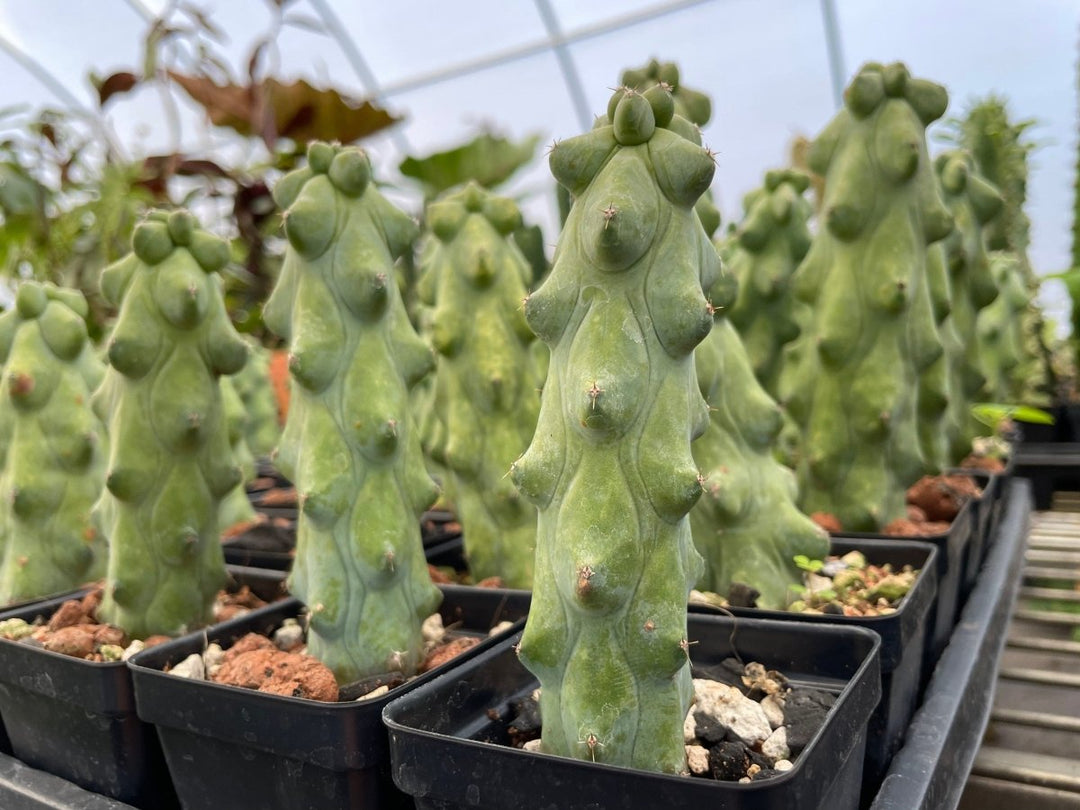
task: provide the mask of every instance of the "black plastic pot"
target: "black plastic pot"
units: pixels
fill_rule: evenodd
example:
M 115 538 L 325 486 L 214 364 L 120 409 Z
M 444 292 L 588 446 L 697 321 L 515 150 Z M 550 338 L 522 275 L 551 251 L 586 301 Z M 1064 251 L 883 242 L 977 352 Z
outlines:
M 1016 446 L 1012 461 L 1014 476 L 1031 480 L 1035 509 L 1046 510 L 1051 508 L 1055 490 L 1074 491 L 1080 490 L 1080 443 L 1057 443 L 1035 444 L 1023 443 Z
M 279 696 L 208 682 L 177 678 L 161 671 L 192 653 L 201 652 L 208 640 L 228 645 L 246 633 L 271 631 L 287 618 L 300 616 L 301 604 L 293 598 L 209 629 L 205 635 L 191 635 L 143 652 L 130 660 L 140 718 L 156 725 L 182 806 L 188 810 L 237 810 L 241 808 L 304 808 L 310 810 L 353 808 L 408 808 L 411 802 L 394 788 L 390 775 L 386 733 L 381 723 L 381 710 L 387 702 L 490 647 L 497 639 L 488 639 L 459 658 L 381 696 L 366 701 L 330 704 Z M 484 634 L 499 621 L 520 619 L 529 602 L 527 593 L 447 586 L 441 611 L 445 625 L 457 625 L 458 631 Z
M 867 721 L 880 695 L 879 638 L 860 628 L 738 618 L 735 647 L 743 661 L 759 661 L 797 681 L 835 690 L 840 695 L 824 726 L 798 758 L 793 769 L 777 777 L 746 784 L 730 783 L 658 774 L 518 750 L 507 746 L 506 722 L 511 702 L 528 695 L 538 683 L 519 663 L 513 649 L 519 635 L 502 642 L 426 685 L 415 689 L 387 706 L 382 716 L 389 730 L 394 779 L 400 788 L 414 797 L 418 810 L 462 809 L 499 810 L 626 808 L 721 807 L 742 810 L 853 810 L 858 806 Z M 696 664 L 715 664 L 732 655 L 732 618 L 691 615 L 688 624 L 692 658 Z
M 896 612 L 885 616 L 865 617 L 796 613 L 774 610 L 734 607 L 727 609 L 736 616 L 749 618 L 861 627 L 875 632 L 880 638 L 881 699 L 869 720 L 869 730 L 863 774 L 863 798 L 867 801 L 873 796 L 885 773 L 892 756 L 902 743 L 908 723 L 918 703 L 928 617 L 932 615 L 937 595 L 937 549 L 930 545 L 907 540 L 855 540 L 833 536 L 829 554 L 841 555 L 854 550 L 862 551 L 869 563 L 877 565 L 892 564 L 897 571 L 905 565 L 910 565 L 921 572 L 912 588 L 897 607 Z M 692 603 L 690 611 L 717 614 L 716 609 Z
M 8 731 L 13 752 L 21 761 L 90 790 L 144 808 L 174 808 L 178 806 L 154 729 L 137 718 L 131 676 L 125 662 L 91 662 L 0 639 L 0 714 Z M 277 572 L 231 567 L 229 571 L 237 585 L 248 585 L 255 594 L 268 601 L 281 598 L 284 577 Z M 2 613 L 0 619 L 19 617 L 32 623 L 37 617 L 47 618 L 67 600 L 85 595 L 84 589 Z
M 956 807 L 986 727 L 993 699 L 993 687 L 1019 585 L 1031 506 L 1030 487 L 1026 481 L 1013 480 L 1007 489 L 1005 513 L 979 583 L 964 608 L 962 616 L 924 694 L 924 698 L 909 727 L 906 742 L 895 757 L 870 810 L 939 810 Z
M 986 471 L 970 469 L 952 470 L 952 474 L 963 474 L 975 480 L 982 493 L 981 497 L 969 503 L 971 514 L 971 533 L 969 541 L 964 549 L 959 599 L 957 605 L 957 612 L 962 607 L 974 586 L 987 550 L 993 517 L 993 495 L 991 488 L 993 477 Z
M 225 559 L 228 564 L 287 572 L 293 564 L 296 539 L 296 529 L 294 521 L 289 529 L 281 528 L 270 523 L 260 524 L 240 535 L 222 541 L 222 547 Z
M 32 768 L 12 757 L 0 755 L 0 806 L 5 810 L 134 810 L 131 805 L 88 791 L 54 775 Z
M 154 728 L 137 719 L 130 675 L 124 662 L 98 663 L 74 658 L 24 644 L 0 639 L 0 709 L 15 755 L 27 765 L 55 774 L 82 787 L 142 808 L 164 810 L 178 807 Z M 0 614 L 0 618 L 22 618 L 32 623 L 37 617 L 48 618 L 66 599 L 83 595 L 83 591 Z
M 923 666 L 923 682 L 925 683 L 948 641 L 961 604 L 962 584 L 965 580 L 964 564 L 970 560 L 968 549 L 977 526 L 975 501 L 970 501 L 962 507 L 946 533 L 914 538 L 893 537 L 872 533 L 844 532 L 836 535 L 856 541 L 873 540 L 911 541 L 933 545 L 937 549 L 938 595 L 934 609 L 927 619 L 931 629 L 926 638 L 926 653 Z

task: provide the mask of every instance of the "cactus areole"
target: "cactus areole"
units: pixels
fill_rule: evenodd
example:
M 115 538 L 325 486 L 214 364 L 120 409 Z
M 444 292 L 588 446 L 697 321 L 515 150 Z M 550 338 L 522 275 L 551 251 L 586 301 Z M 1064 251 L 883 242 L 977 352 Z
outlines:
M 942 377 L 923 372 L 944 367 L 943 350 L 934 319 L 927 279 L 927 246 L 950 233 L 953 221 L 938 193 L 926 146 L 925 127 L 944 113 L 948 96 L 942 86 L 912 77 L 901 63 L 885 66 L 869 64 L 862 67 L 845 92 L 845 106 L 814 143 L 809 158 L 811 168 L 826 178 L 823 222 L 803 263 L 793 276 L 793 293 L 812 307 L 813 315 L 797 343 L 798 366 L 781 381 L 781 396 L 802 434 L 798 471 L 804 511 L 833 513 L 847 530 L 874 530 L 905 514 L 905 490 L 927 467 L 919 434 L 920 418 L 940 425 L 946 402 Z
M 308 649 L 345 682 L 389 670 L 416 671 L 422 651 L 421 623 L 437 606 L 441 595 L 430 580 L 420 538 L 419 514 L 435 500 L 438 490 L 426 471 L 419 440 L 408 409 L 408 389 L 433 367 L 433 355 L 410 326 L 394 277 L 394 260 L 409 249 L 418 232 L 415 222 L 385 200 L 372 182 L 370 161 L 363 150 L 313 143 L 308 150 L 308 166 L 284 177 L 274 191 L 277 202 L 285 211 L 285 230 L 289 242 L 280 279 L 264 309 L 265 324 L 288 341 L 292 389 L 291 404 L 277 456 L 278 466 L 297 488 L 300 505 L 296 559 L 290 578 L 290 590 L 307 604 L 310 614 Z
M 701 493 L 701 479 L 689 445 L 708 425 L 708 413 L 696 379 L 692 352 L 712 328 L 712 308 L 702 291 L 719 272 L 719 260 L 692 207 L 711 182 L 715 166 L 711 154 L 696 143 L 694 127 L 677 115 L 669 91 L 657 85 L 642 93 L 617 90 L 609 105 L 607 119 L 587 134 L 558 143 L 549 155 L 552 173 L 576 198 L 560 240 L 550 277 L 526 302 L 526 320 L 553 352 L 532 445 L 511 468 L 516 485 L 539 507 L 533 605 L 520 648 L 520 660 L 541 680 L 542 751 L 672 774 L 686 770 L 682 727 L 692 694 L 686 630 L 686 600 L 703 567 L 692 542 L 687 514 Z
M 532 588 L 537 509 L 521 496 L 505 472 L 527 446 L 535 430 L 542 381 L 532 352 L 535 336 L 524 319 L 523 307 L 532 269 L 510 237 L 522 220 L 517 205 L 508 198 L 494 195 L 471 183 L 464 190 L 444 195 L 427 209 L 433 235 L 423 254 L 419 292 L 423 302 L 431 307 L 431 335 L 438 357 L 433 409 L 424 438 L 426 451 L 449 471 L 444 482 L 461 522 L 470 571 L 476 580 L 498 575 L 509 588 Z
M 241 473 L 230 452 L 218 376 L 237 372 L 245 363 L 249 350 L 228 319 L 216 273 L 229 261 L 226 242 L 198 228 L 190 214 L 154 212 L 134 231 L 134 253 L 104 270 L 101 281 L 102 295 L 121 311 L 108 345 L 109 370 L 94 405 L 109 415 L 110 453 L 105 495 L 99 505 L 110 542 L 106 588 L 98 616 L 137 637 L 178 633 L 210 622 L 213 600 L 226 579 L 219 534 L 218 507 L 221 499 L 240 482 Z
M 5 364 L 0 401 L 9 429 L 0 477 L 0 523 L 3 527 L 4 540 L 0 579 L 0 604 L 36 598 L 67 590 L 104 574 L 106 541 L 91 523 L 91 510 L 103 487 L 106 445 L 103 426 L 90 408 L 90 394 L 100 381 L 104 370 L 88 341 L 85 319 L 89 308 L 81 293 L 27 281 L 18 290 L 15 307 L 2 317 L 14 328 L 0 327 L 0 358 Z

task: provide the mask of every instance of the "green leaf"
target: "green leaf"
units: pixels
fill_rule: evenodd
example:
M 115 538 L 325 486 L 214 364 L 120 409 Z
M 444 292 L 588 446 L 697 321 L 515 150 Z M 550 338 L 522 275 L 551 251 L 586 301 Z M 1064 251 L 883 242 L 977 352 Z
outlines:
M 540 136 L 535 134 L 518 143 L 485 132 L 469 142 L 450 150 L 436 153 L 424 158 L 407 157 L 399 166 L 401 173 L 422 183 L 428 196 L 434 196 L 448 189 L 472 180 L 484 187 L 491 189 L 505 182 L 520 168 L 533 160 Z
M 1036 424 L 1042 424 L 1053 425 L 1055 421 L 1053 415 L 1044 410 L 1030 406 L 989 403 L 979 403 L 972 406 L 972 414 L 975 419 L 988 426 L 995 429 L 1006 419 Z

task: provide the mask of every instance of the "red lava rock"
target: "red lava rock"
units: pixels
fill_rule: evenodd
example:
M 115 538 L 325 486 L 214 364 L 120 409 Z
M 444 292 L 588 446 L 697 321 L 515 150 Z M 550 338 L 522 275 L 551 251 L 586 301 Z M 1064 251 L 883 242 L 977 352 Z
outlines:
M 459 637 L 446 644 L 440 645 L 430 652 L 420 666 L 419 672 L 426 672 L 458 656 L 479 643 L 480 639 L 473 637 Z
M 248 483 L 246 487 L 248 492 L 256 492 L 266 490 L 272 488 L 276 482 L 274 478 L 270 477 L 257 477 Z
M 897 519 L 885 526 L 882 533 L 889 536 L 910 537 L 923 537 L 943 534 L 948 532 L 951 524 L 947 522 L 928 521 L 919 523 L 904 519 Z
M 272 640 L 262 635 L 255 633 L 248 633 L 237 641 L 228 649 L 225 652 L 223 661 L 226 662 L 244 653 L 257 650 L 275 650 L 277 649 Z
M 288 487 L 284 488 L 275 488 L 266 491 L 259 501 L 259 505 L 265 507 L 296 507 L 298 503 L 296 491 L 294 487 Z
M 813 521 L 821 528 L 829 532 L 839 532 L 843 530 L 840 522 L 836 516 L 830 513 L 822 512 L 814 512 L 808 517 Z
M 68 600 L 63 603 L 50 619 L 47 626 L 50 631 L 55 631 L 72 626 L 91 623 L 91 619 L 80 600 Z
M 926 513 L 919 507 L 913 504 L 907 504 L 906 508 L 908 520 L 917 523 L 927 522 Z
M 338 686 L 331 671 L 314 657 L 281 651 L 276 649 L 251 649 L 229 658 L 228 653 L 222 667 L 213 677 L 214 682 L 239 686 L 273 694 L 335 703 L 338 698 Z
M 981 491 L 973 479 L 963 475 L 951 476 L 924 476 L 907 490 L 907 502 L 921 508 L 929 521 L 952 521 L 967 501 L 980 495 Z
M 82 599 L 82 607 L 88 617 L 94 617 L 103 597 L 103 591 L 99 586 L 87 593 Z
M 476 587 L 483 588 L 504 588 L 502 578 L 497 576 L 493 576 L 481 580 L 476 583 Z
M 108 645 L 115 645 L 123 647 L 127 647 L 129 643 L 128 635 L 120 628 L 106 624 L 92 625 L 94 640 L 97 646 Z
M 973 469 L 986 471 L 992 473 L 1002 473 L 1005 469 L 1005 464 L 1001 459 L 988 456 L 982 456 L 971 454 L 961 462 L 960 467 L 966 469 Z
M 46 634 L 42 640 L 44 649 L 79 658 L 85 658 L 91 655 L 95 648 L 94 629 L 90 625 L 81 624 L 63 627 Z
M 428 566 L 429 575 L 432 582 L 439 584 L 452 584 L 453 582 L 452 578 L 429 563 Z
M 268 522 L 267 516 L 259 514 L 253 519 L 236 523 L 228 527 L 221 532 L 221 537 L 223 540 L 236 538 L 250 531 L 260 525 Z
M 145 648 L 150 648 L 161 644 L 171 640 L 171 637 L 166 635 L 158 634 L 157 635 L 153 635 L 144 640 Z

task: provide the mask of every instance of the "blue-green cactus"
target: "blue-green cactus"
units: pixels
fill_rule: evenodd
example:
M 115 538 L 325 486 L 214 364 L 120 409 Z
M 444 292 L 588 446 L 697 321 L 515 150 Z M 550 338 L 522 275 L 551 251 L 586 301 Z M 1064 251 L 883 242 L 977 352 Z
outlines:
M 103 298 L 121 311 L 107 347 L 109 370 L 95 397 L 95 408 L 108 416 L 110 450 L 106 487 L 98 508 L 110 542 L 105 592 L 98 616 L 137 637 L 179 633 L 210 622 L 214 598 L 226 579 L 219 534 L 218 504 L 240 481 L 241 473 L 230 452 L 218 377 L 240 370 L 249 352 L 226 315 L 219 276 L 229 257 L 227 243 L 200 228 L 187 211 L 152 212 L 133 234 L 134 253 L 105 269 L 100 280 Z
M 220 377 L 222 405 L 230 447 L 235 463 L 239 466 L 242 475 L 240 483 L 229 492 L 221 502 L 219 509 L 219 525 L 223 529 L 253 521 L 257 516 L 246 491 L 245 484 L 256 477 L 255 459 L 247 443 L 248 414 L 234 383 L 235 377 Z
M 811 235 L 807 224 L 813 209 L 803 195 L 809 185 L 809 177 L 796 169 L 767 172 L 764 187 L 748 194 L 743 202 L 745 217 L 738 229 L 735 241 L 725 257 L 725 263 L 738 283 L 738 294 L 728 314 L 731 323 L 738 331 L 759 382 L 771 396 L 777 396 L 784 346 L 799 337 L 801 319 L 808 317 L 803 303 L 795 299 L 790 290 L 790 278 L 810 248 Z
M 701 479 L 689 445 L 708 426 L 708 413 L 696 381 L 692 352 L 712 327 L 712 310 L 702 290 L 718 275 L 720 262 L 692 207 L 711 182 L 715 166 L 709 152 L 693 142 L 694 127 L 674 113 L 674 103 L 667 89 L 656 85 L 643 93 L 616 91 L 609 105 L 607 118 L 588 134 L 557 143 L 549 154 L 552 173 L 575 197 L 548 280 L 525 302 L 527 322 L 553 351 L 532 445 L 511 469 L 516 485 L 539 509 L 533 604 L 520 647 L 521 661 L 541 680 L 542 751 L 665 772 L 686 770 L 682 728 L 692 693 L 686 633 L 686 599 L 703 566 L 693 545 L 687 514 L 701 494 Z
M 427 209 L 427 221 L 432 233 L 422 256 L 419 290 L 422 302 L 430 308 L 430 333 L 438 358 L 430 427 L 424 438 L 426 452 L 448 471 L 443 484 L 461 522 L 470 571 L 475 579 L 499 576 L 507 587 L 531 588 L 537 514 L 535 506 L 522 498 L 506 474 L 510 464 L 527 448 L 536 425 L 541 379 L 532 347 L 535 337 L 524 318 L 523 308 L 532 268 L 510 238 L 520 224 L 520 214 L 514 201 L 489 193 L 474 183 L 462 190 L 442 196 Z
M 88 340 L 86 323 L 87 305 L 82 293 L 27 281 L 19 287 L 15 308 L 3 316 L 5 323 L 0 329 L 0 359 L 4 364 L 0 411 L 4 416 L 5 427 L 0 518 L 4 534 L 3 556 L 0 565 L 0 604 L 40 597 L 69 589 L 105 574 L 106 542 L 91 521 L 91 510 L 104 485 L 106 443 L 104 427 L 90 408 L 90 395 L 100 382 L 104 370 Z
M 781 383 L 781 399 L 801 430 L 798 467 L 803 510 L 832 513 L 847 530 L 876 530 L 905 514 L 905 489 L 928 470 L 919 435 L 920 420 L 940 420 L 946 404 L 943 375 L 929 373 L 944 354 L 934 319 L 926 274 L 927 245 L 948 235 L 953 220 L 940 198 L 926 149 L 925 126 L 942 115 L 947 105 L 947 92 L 938 84 L 910 77 L 903 64 L 863 66 L 845 92 L 845 106 L 815 142 L 810 153 L 810 168 L 825 176 L 824 218 L 808 254 L 793 277 L 793 292 L 814 309 L 803 336 L 793 346 L 799 364 Z
M 245 442 L 251 453 L 260 458 L 269 458 L 280 438 L 281 430 L 276 401 L 270 377 L 270 354 L 259 342 L 248 339 L 251 352 L 248 361 L 240 372 L 230 378 L 242 405 L 245 416 L 244 423 Z
M 277 456 L 278 467 L 296 485 L 300 507 L 296 558 L 290 577 L 290 590 L 307 604 L 310 612 L 308 650 L 329 666 L 341 683 L 396 668 L 411 674 L 417 668 L 422 652 L 421 622 L 437 607 L 441 595 L 429 578 L 420 538 L 419 516 L 436 498 L 438 491 L 425 469 L 418 433 L 409 412 L 408 389 L 431 370 L 435 358 L 410 325 L 394 277 L 394 260 L 410 249 L 418 231 L 416 223 L 385 200 L 372 181 L 370 160 L 363 150 L 314 143 L 308 147 L 308 166 L 283 177 L 273 192 L 285 215 L 285 231 L 289 242 L 282 273 L 263 313 L 266 326 L 288 341 L 292 392 L 289 412 Z

